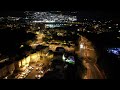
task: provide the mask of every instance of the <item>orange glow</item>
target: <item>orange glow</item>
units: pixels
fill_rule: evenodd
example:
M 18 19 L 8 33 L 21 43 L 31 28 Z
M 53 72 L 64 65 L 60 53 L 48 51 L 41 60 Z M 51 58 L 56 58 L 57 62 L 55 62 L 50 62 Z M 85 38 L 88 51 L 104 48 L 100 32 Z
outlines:
M 26 63 L 26 60 L 24 58 L 22 61 L 22 62 L 23 67 Z
M 18 62 L 19 66 L 20 68 L 21 66 L 21 61 Z

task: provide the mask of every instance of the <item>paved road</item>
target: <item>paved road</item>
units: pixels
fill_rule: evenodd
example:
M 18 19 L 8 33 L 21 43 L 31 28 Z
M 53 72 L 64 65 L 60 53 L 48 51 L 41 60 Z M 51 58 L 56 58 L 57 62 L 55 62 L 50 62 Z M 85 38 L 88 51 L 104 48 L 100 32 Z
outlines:
M 102 74 L 96 65 L 97 64 L 89 63 L 84 60 L 84 64 L 87 69 L 86 75 L 85 75 L 84 79 L 104 79 L 103 75 Z
M 25 79 L 35 79 L 35 75 L 38 75 L 40 70 L 42 70 L 44 66 L 45 67 L 47 67 L 49 64 L 49 61 L 47 60 L 42 60 L 39 62 L 37 62 L 31 65 L 33 68 L 34 66 L 34 68 Z M 43 63 L 45 65 L 41 66 L 36 66 L 37 63 L 39 65 L 40 64 Z M 42 76 L 44 76 L 44 75 L 46 72 L 45 71 L 48 69 L 46 68 L 46 70 L 45 70 L 43 74 L 39 74 Z M 36 68 L 40 68 L 39 69 L 37 72 Z
M 104 77 L 101 72 L 98 68 L 96 63 L 97 59 L 97 56 L 93 47 L 90 41 L 89 41 L 84 37 L 81 36 L 81 39 L 79 44 L 83 44 L 84 48 L 80 48 L 80 49 L 77 53 L 83 57 L 83 64 L 87 69 L 86 76 L 85 74 L 84 79 L 104 79 Z
M 36 68 L 34 68 L 25 79 L 35 79 L 35 75 L 39 74 L 38 73 L 38 71 L 36 71 Z

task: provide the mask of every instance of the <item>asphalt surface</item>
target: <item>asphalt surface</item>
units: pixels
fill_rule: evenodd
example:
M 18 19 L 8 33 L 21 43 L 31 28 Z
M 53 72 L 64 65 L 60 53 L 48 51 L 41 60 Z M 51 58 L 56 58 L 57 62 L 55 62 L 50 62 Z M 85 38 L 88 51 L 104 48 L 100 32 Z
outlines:
M 84 37 L 82 35 L 81 38 L 80 44 L 83 44 L 84 48 L 80 48 L 80 51 L 79 49 L 78 54 L 82 56 L 83 58 L 83 64 L 86 68 L 87 70 L 85 76 L 84 75 L 83 79 L 104 79 L 104 77 L 101 72 L 98 68 L 96 63 L 97 59 L 97 56 L 93 47 L 90 41 Z

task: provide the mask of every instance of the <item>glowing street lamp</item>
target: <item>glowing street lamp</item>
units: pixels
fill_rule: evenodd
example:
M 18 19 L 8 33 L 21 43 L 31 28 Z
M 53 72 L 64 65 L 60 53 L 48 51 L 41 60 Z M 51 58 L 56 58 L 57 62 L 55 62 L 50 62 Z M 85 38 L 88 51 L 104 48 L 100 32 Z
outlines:
M 85 47 L 84 46 L 83 44 L 80 44 L 80 47 L 81 49 Z

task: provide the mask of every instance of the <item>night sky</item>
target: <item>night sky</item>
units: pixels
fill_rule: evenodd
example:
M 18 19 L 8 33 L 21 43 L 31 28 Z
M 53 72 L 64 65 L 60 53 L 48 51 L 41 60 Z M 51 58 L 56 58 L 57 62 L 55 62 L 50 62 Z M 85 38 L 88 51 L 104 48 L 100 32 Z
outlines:
M 6 16 L 19 16 L 17 17 L 22 16 L 24 16 L 24 11 L 14 11 L 10 10 L 12 11 L 0 11 L 0 17 L 3 16 L 3 17 Z
M 84 15 L 88 15 L 89 16 L 90 15 L 96 16 L 99 15 L 99 16 L 113 16 L 113 17 L 120 17 L 120 12 L 119 11 L 81 10 L 79 11 L 80 13 L 78 13 L 84 16 Z M 25 14 L 23 13 L 24 11 L 20 11 L 19 10 L 17 11 L 18 10 L 0 11 L 0 16 L 7 16 L 10 15 L 10 16 L 23 16 Z M 66 10 L 66 11 L 68 11 Z M 38 10 L 37 10 L 38 11 Z M 41 10 L 40 10 L 41 11 Z M 47 11 L 47 10 L 46 10 Z M 77 10 L 78 11 L 78 10 Z

